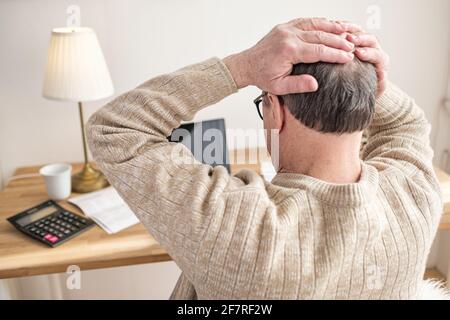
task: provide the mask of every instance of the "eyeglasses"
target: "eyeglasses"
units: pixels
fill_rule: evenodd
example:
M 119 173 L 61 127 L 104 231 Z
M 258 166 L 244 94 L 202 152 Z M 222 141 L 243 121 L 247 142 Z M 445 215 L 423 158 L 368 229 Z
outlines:
M 254 103 L 256 107 L 259 116 L 263 121 L 263 113 L 261 109 L 262 107 L 262 103 L 264 98 L 267 94 L 267 92 L 263 92 L 261 95 L 254 100 Z

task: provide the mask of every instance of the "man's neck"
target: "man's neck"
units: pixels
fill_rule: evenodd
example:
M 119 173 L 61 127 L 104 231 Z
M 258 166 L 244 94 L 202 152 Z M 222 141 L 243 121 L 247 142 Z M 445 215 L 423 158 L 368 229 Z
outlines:
M 295 173 L 310 176 L 329 183 L 344 184 L 356 183 L 360 180 L 361 172 L 361 163 L 359 154 L 360 150 L 361 134 L 344 135 L 342 136 L 318 134 L 304 135 L 299 139 L 294 142 L 288 142 L 288 145 L 281 146 L 280 159 L 280 167 L 278 171 L 281 173 Z

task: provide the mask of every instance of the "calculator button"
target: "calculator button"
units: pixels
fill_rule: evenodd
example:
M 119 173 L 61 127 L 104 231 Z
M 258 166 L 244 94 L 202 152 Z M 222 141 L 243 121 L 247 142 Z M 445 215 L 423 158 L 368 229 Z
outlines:
M 64 235 L 61 233 L 57 233 L 56 235 L 60 238 L 62 238 Z
M 54 236 L 52 235 L 47 233 L 44 237 L 45 240 L 48 240 Z
M 73 223 L 75 221 L 72 219 L 68 219 L 69 224 L 70 223 Z
M 39 228 L 43 228 L 45 226 L 41 223 L 39 224 L 38 225 Z
M 48 239 L 50 242 L 55 243 L 59 240 L 59 238 L 55 236 L 53 236 L 49 239 Z
M 66 230 L 68 229 L 64 230 L 65 235 L 66 234 L 69 234 L 70 232 L 70 230 Z
M 51 222 L 47 220 L 43 223 L 46 225 L 49 225 L 50 223 Z
M 57 226 L 53 223 L 50 223 L 51 228 L 52 227 L 53 227 Z
M 69 214 L 69 212 L 63 212 L 64 217 L 65 216 L 68 216 Z

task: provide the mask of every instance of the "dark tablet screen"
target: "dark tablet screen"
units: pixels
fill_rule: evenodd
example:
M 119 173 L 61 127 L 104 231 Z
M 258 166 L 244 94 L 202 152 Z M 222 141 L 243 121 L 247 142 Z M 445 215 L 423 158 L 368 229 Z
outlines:
M 179 128 L 174 130 L 168 139 L 172 142 L 179 142 L 184 144 L 193 154 L 198 161 L 212 166 L 216 166 L 220 165 L 226 167 L 229 173 L 230 171 L 230 164 L 226 139 L 226 131 L 224 118 L 193 123 L 182 124 Z

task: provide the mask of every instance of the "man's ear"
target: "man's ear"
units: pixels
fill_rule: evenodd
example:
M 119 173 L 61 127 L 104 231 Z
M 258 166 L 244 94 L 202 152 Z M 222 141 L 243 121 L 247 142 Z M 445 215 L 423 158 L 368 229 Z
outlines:
M 273 121 L 274 129 L 278 129 L 280 133 L 284 127 L 285 117 L 285 111 L 281 101 L 280 100 L 277 96 L 268 93 L 267 97 L 269 101 L 270 107 L 271 105 L 270 110 Z

